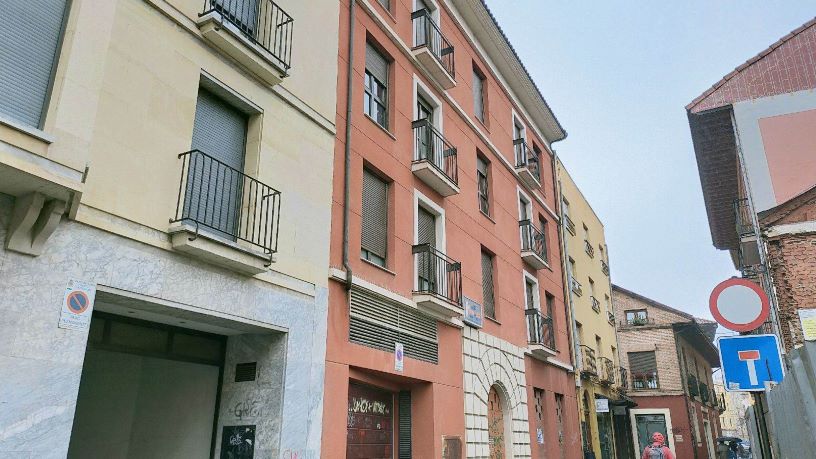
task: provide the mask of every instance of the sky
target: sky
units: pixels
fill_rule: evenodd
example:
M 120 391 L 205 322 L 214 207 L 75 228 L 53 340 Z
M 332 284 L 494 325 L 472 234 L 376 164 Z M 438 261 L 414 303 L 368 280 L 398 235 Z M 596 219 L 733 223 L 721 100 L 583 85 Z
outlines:
M 731 71 L 816 15 L 813 1 L 697 0 L 651 2 L 596 1 L 486 0 L 490 8 L 569 136 L 553 147 L 604 224 L 613 283 L 702 318 L 712 319 L 708 309 L 708 296 L 716 284 L 736 274 L 727 252 L 713 248 L 706 216 L 685 106 Z

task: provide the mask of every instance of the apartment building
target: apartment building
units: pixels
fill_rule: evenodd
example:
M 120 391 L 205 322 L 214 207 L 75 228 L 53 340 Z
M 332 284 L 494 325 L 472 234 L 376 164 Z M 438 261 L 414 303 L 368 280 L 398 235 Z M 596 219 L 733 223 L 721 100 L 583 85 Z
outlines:
M 787 352 L 803 343 L 800 311 L 812 315 L 816 293 L 812 280 L 816 269 L 816 204 L 814 200 L 816 184 L 816 157 L 813 153 L 816 143 L 816 78 L 812 64 L 816 56 L 816 18 L 804 24 L 737 68 L 686 106 L 713 244 L 716 248 L 729 251 L 736 267 L 744 276 L 760 283 L 771 298 L 772 308 L 771 319 L 757 331 L 779 335 Z
M 713 341 L 717 326 L 715 322 L 701 319 L 613 284 L 613 298 L 616 320 L 619 324 L 618 337 L 621 358 L 625 360 L 629 370 L 632 398 L 638 405 L 629 411 L 635 451 L 642 451 L 653 432 L 662 432 L 669 446 L 679 458 L 714 458 L 716 451 L 715 439 L 722 434 L 719 417 L 724 410 L 724 401 L 713 388 L 712 369 L 719 365 L 719 356 Z
M 316 458 L 320 451 L 328 280 L 329 239 L 337 77 L 338 3 L 333 1 L 259 0 L 40 0 L 5 2 L 0 21 L 0 215 L 0 288 L 4 291 L 0 324 L 0 457 L 279 457 L 286 452 Z M 311 38 L 315 30 L 325 31 L 319 41 Z
M 737 437 L 746 440 L 750 439 L 746 410 L 754 404 L 753 400 L 750 393 L 731 391 L 726 391 L 724 386 L 721 380 L 714 380 L 714 389 L 719 401 L 724 408 L 720 415 L 721 435 L 726 436 Z
M 398 458 L 581 457 L 565 303 L 551 143 L 566 135 L 483 1 L 397 0 L 359 0 L 340 3 L 340 42 L 335 165 L 325 389 L 323 457 Z
M 626 369 L 619 360 L 615 316 L 613 311 L 609 261 L 603 225 L 561 161 L 556 159 L 556 175 L 558 182 L 567 281 L 565 297 L 568 301 L 571 318 L 571 329 L 577 365 L 576 382 L 578 389 L 578 410 L 581 427 L 583 450 L 597 458 L 609 459 L 617 457 L 628 458 L 632 455 L 628 417 L 628 409 L 633 403 L 626 395 L 628 381 Z

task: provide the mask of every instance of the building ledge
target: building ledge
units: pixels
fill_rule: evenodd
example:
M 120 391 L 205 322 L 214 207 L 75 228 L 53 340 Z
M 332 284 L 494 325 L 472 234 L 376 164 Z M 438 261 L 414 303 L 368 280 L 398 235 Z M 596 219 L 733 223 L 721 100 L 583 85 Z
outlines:
M 439 171 L 439 169 L 428 160 L 415 161 L 411 165 L 411 169 L 413 173 L 425 183 L 436 191 L 442 196 L 447 197 L 459 194 L 460 190 L 456 183 Z
M 556 351 L 542 344 L 534 343 L 529 343 L 527 349 L 527 353 L 533 357 L 537 359 L 545 362 L 549 362 L 548 358 L 558 355 Z
M 428 46 L 421 46 L 416 48 L 412 49 L 412 53 L 431 77 L 444 89 L 450 89 L 456 86 L 456 82 L 453 76 L 450 75 L 436 56 L 431 51 Z
M 533 189 L 537 189 L 541 187 L 541 183 L 531 169 L 526 165 L 515 167 L 515 170 L 519 176 L 522 182 L 529 188 Z
M 218 265 L 242 273 L 252 275 L 260 274 L 268 271 L 270 265 L 274 260 L 274 256 L 258 252 L 241 246 L 235 242 L 225 240 L 198 230 L 193 225 L 183 224 L 174 224 L 169 228 L 170 240 L 173 249 L 212 264 Z
M 550 267 L 548 264 L 539 254 L 532 250 L 521 250 L 521 256 L 524 261 L 532 267 L 536 269 L 542 269 Z
M 423 313 L 437 319 L 454 325 L 462 323 L 461 319 L 463 312 L 461 307 L 452 303 L 438 295 L 426 293 L 414 292 L 412 296 L 414 302 L 418 310 Z

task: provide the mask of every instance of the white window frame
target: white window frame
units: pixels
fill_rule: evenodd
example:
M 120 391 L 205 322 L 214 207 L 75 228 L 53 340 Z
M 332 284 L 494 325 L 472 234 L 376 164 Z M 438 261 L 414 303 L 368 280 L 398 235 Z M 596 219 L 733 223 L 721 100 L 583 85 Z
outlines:
M 446 255 L 445 214 L 445 209 L 437 204 L 418 190 L 414 189 L 413 204 L 413 245 L 418 244 L 418 210 L 420 206 L 435 215 L 435 226 L 437 241 L 436 250 Z M 414 273 L 413 278 L 414 290 L 418 290 L 418 273 L 416 263 L 413 263 L 413 269 Z
M 440 9 L 439 5 L 436 0 L 423 0 L 430 10 L 431 16 L 432 18 L 441 29 L 440 18 Z M 417 0 L 412 0 L 412 8 L 411 13 L 417 11 Z
M 529 195 L 522 190 L 521 187 L 517 186 L 518 217 L 517 221 L 519 222 L 522 221 L 523 217 L 521 205 L 521 202 L 524 201 L 524 206 L 527 211 L 529 221 L 534 225 L 532 200 Z M 519 247 L 523 247 L 524 242 L 523 239 L 523 233 L 521 227 L 519 227 Z
M 515 126 L 518 125 L 521 127 L 522 138 L 527 142 L 527 129 L 526 124 L 523 120 L 517 113 L 514 108 L 512 111 L 512 120 L 513 126 L 512 124 L 513 141 L 516 140 L 514 132 L 515 132 Z
M 442 115 L 443 105 L 440 99 L 431 91 L 429 87 L 422 82 L 416 74 L 413 74 L 413 114 L 412 121 L 416 120 L 418 116 L 417 106 L 418 104 L 418 95 L 420 95 L 433 105 L 434 110 L 432 122 L 434 127 L 441 133 L 444 133 L 443 126 L 443 121 L 444 117 Z
M 640 415 L 659 414 L 664 415 L 666 422 L 666 427 L 667 433 L 666 444 L 670 449 L 674 450 L 674 437 L 670 409 L 660 408 L 661 409 L 651 408 L 645 408 L 641 409 L 630 409 L 630 422 L 633 438 L 633 443 L 635 446 L 635 451 L 642 452 L 646 445 L 640 445 L 637 433 L 637 425 L 636 416 Z
M 533 307 L 539 311 L 541 311 L 540 286 L 537 277 L 531 274 L 525 270 L 523 270 L 522 282 L 524 299 L 525 309 L 530 309 L 530 305 L 527 304 L 526 290 L 527 280 L 531 281 L 535 286 L 533 298 L 534 303 Z

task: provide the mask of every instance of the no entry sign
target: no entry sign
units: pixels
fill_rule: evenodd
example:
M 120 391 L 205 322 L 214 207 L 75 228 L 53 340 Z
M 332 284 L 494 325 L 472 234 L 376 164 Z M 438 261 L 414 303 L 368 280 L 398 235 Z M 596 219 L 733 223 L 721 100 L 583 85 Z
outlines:
M 767 320 L 770 312 L 770 304 L 767 296 L 758 284 L 749 280 L 740 278 L 731 278 L 720 283 L 712 291 L 709 302 L 711 314 L 719 324 L 733 331 L 745 332 L 754 330 Z

